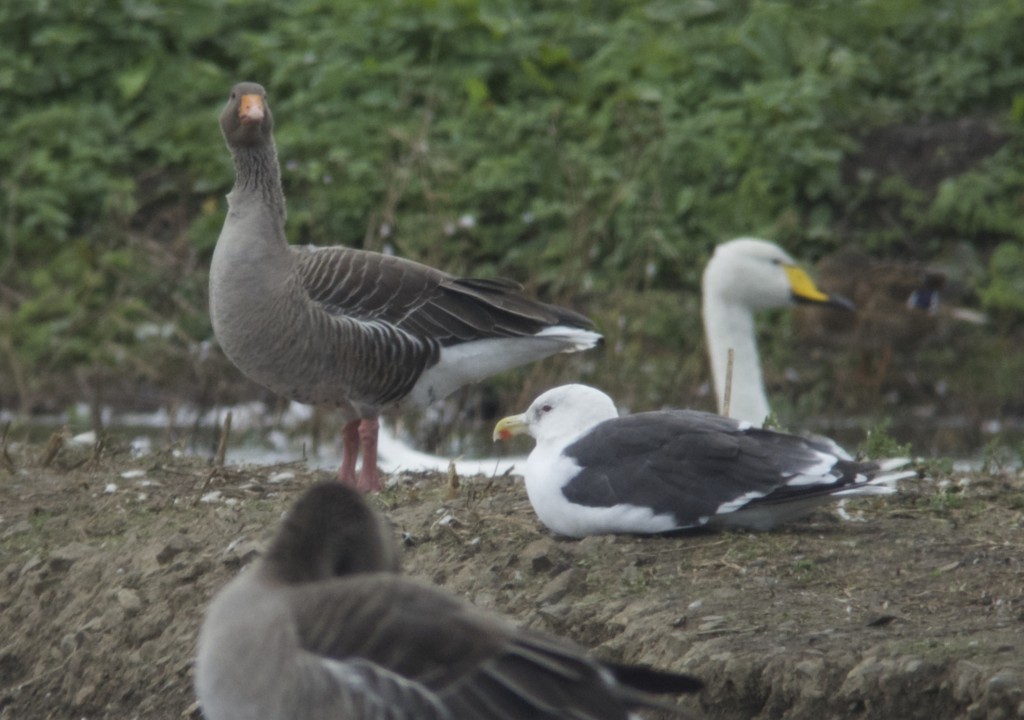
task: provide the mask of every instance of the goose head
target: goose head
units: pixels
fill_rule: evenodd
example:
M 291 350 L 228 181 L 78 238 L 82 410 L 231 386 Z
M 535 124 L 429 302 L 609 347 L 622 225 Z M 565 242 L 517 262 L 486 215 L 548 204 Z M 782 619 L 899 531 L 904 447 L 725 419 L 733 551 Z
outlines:
M 314 486 L 292 507 L 267 551 L 264 562 L 273 577 L 286 584 L 313 582 L 365 572 L 397 572 L 398 561 L 389 526 L 352 488 L 336 482 L 324 482 Z
M 220 127 L 228 147 L 232 149 L 265 145 L 272 142 L 273 120 L 271 112 L 266 100 L 266 91 L 261 85 L 251 82 L 243 82 L 235 85 L 232 89 L 227 103 L 220 117 Z
M 745 308 L 751 311 L 787 306 L 796 303 L 807 303 L 825 305 L 851 310 L 854 304 L 841 296 L 828 294 L 819 289 L 805 271 L 800 268 L 791 256 L 774 243 L 752 238 L 741 238 L 718 245 L 702 276 L 705 299 Z

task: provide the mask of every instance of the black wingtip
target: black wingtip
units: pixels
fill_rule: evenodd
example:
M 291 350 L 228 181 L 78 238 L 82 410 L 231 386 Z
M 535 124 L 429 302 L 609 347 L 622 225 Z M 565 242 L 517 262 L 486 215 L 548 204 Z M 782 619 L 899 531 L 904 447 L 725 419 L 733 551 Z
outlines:
M 704 688 L 704 682 L 697 678 L 687 674 L 664 671 L 641 665 L 633 665 L 609 663 L 603 663 L 610 670 L 618 682 L 633 689 L 652 694 L 690 694 L 698 692 Z

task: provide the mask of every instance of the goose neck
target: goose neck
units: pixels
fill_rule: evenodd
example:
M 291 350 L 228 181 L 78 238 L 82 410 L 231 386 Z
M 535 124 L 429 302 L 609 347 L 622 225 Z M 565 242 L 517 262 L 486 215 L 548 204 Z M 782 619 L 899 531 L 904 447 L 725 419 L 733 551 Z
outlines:
M 285 201 L 281 181 L 280 168 L 274 144 L 261 146 L 237 148 L 232 152 L 236 174 L 236 180 L 230 196 L 234 198 L 256 198 L 263 204 L 276 210 L 283 220 L 285 215 Z

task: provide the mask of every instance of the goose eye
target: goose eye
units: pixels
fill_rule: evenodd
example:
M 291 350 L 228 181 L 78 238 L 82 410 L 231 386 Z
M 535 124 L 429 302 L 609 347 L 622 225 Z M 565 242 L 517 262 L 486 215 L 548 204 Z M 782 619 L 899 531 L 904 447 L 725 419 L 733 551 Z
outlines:
M 545 405 L 541 407 L 542 412 L 549 412 L 553 409 L 551 405 Z

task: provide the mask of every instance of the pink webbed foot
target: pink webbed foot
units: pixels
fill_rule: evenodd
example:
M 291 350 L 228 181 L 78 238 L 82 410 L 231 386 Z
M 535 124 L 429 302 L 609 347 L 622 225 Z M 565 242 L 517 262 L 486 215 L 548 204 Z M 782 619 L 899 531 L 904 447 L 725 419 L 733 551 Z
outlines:
M 378 455 L 377 451 L 379 422 L 376 418 L 362 420 L 359 425 L 358 431 L 362 452 L 362 464 L 356 489 L 366 493 L 380 491 L 383 487 L 379 477 L 377 465 Z
M 377 448 L 379 423 L 376 418 L 350 421 L 344 425 L 342 432 L 343 446 L 342 461 L 338 474 L 338 481 L 364 493 L 377 492 L 383 487 L 377 471 Z M 362 452 L 362 465 L 358 474 L 355 471 L 360 448 Z

